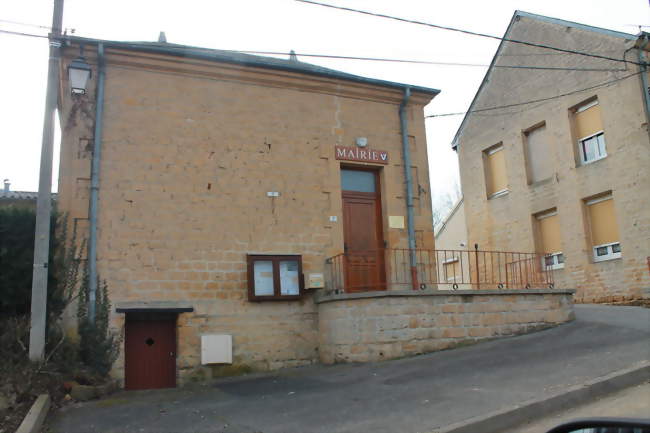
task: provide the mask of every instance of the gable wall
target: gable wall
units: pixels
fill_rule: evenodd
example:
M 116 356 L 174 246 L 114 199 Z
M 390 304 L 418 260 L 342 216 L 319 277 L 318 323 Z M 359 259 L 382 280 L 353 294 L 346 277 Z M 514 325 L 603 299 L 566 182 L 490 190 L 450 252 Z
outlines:
M 650 208 L 646 195 L 650 188 L 650 147 L 638 76 L 606 86 L 547 101 L 470 115 L 459 141 L 459 156 L 462 187 L 465 197 L 469 244 L 479 243 L 480 248 L 513 251 L 535 251 L 533 214 L 556 206 L 560 218 L 562 242 L 566 261 L 564 269 L 555 272 L 558 286 L 578 289 L 575 299 L 587 302 L 611 300 L 641 296 L 650 286 L 646 257 L 650 255 Z M 584 89 L 628 75 L 636 70 L 630 64 L 627 71 L 603 72 L 493 69 L 473 108 L 478 109 L 540 99 Z M 625 49 L 624 39 L 521 17 L 512 27 L 507 37 L 621 58 Z M 621 239 L 622 259 L 592 264 L 592 249 L 587 236 L 588 230 L 582 199 L 612 190 Z M 569 109 L 595 95 L 601 106 L 608 157 L 583 167 L 577 162 Z M 543 49 L 505 42 L 496 64 L 618 69 L 626 67 L 620 63 L 573 55 L 566 55 Z M 554 174 L 550 180 L 528 186 L 525 165 L 523 130 L 545 121 Z M 501 142 L 504 146 L 510 194 L 488 200 L 486 194 L 482 150 Z

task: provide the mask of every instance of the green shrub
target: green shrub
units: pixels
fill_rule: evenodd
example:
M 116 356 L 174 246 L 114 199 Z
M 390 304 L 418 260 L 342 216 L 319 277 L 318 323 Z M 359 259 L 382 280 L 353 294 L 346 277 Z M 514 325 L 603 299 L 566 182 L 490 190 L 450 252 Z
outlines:
M 0 314 L 15 316 L 29 313 L 30 309 L 34 251 L 34 239 L 36 215 L 34 209 L 6 207 L 8 208 L 0 208 Z M 50 247 L 50 265 L 48 269 L 48 287 L 56 287 L 57 283 L 56 267 L 52 266 L 56 252 L 61 244 L 62 237 L 54 235 L 57 224 L 57 217 L 54 211 L 51 220 Z M 55 294 L 48 290 L 48 304 L 60 309 L 60 307 Z
M 93 374 L 102 377 L 106 377 L 119 353 L 119 337 L 111 331 L 109 325 L 111 305 L 108 295 L 107 283 L 98 281 L 95 303 L 95 323 L 91 322 L 88 315 L 89 284 L 83 284 L 80 291 L 77 313 L 80 339 L 80 358 L 84 365 L 88 367 Z

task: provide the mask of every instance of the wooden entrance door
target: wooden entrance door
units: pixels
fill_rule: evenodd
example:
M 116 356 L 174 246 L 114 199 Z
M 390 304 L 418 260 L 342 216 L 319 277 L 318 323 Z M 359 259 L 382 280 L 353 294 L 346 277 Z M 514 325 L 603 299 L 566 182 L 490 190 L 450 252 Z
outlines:
M 365 170 L 357 170 L 342 168 L 341 172 L 345 261 L 345 289 L 350 292 L 386 289 L 383 233 L 381 211 L 381 203 L 378 172 Z
M 127 315 L 125 335 L 125 389 L 130 390 L 164 388 L 175 387 L 176 383 L 176 323 L 175 319 L 142 318 L 129 320 Z

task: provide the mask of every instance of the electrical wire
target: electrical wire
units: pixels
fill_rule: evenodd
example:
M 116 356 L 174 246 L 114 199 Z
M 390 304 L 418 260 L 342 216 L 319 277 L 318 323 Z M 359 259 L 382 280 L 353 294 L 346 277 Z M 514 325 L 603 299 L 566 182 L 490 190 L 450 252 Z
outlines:
M 464 112 L 442 113 L 438 114 L 426 115 L 425 118 L 435 118 L 452 116 L 470 114 L 508 108 L 543 102 L 579 93 L 610 85 L 615 83 L 632 77 L 640 74 L 644 71 L 639 71 L 634 73 L 612 80 L 592 86 L 549 97 L 539 99 L 492 107 L 470 110 Z
M 371 57 L 349 56 L 334 55 L 314 54 L 300 53 L 294 52 L 295 56 L 307 57 L 337 59 L 350 60 L 371 61 L 401 63 L 447 66 L 488 67 L 491 65 L 486 64 L 447 62 L 440 62 L 417 60 L 382 58 Z M 492 65 L 496 68 L 517 69 L 550 70 L 565 71 L 611 72 L 620 71 L 625 71 L 625 69 L 597 68 L 577 68 L 565 67 L 543 66 L 515 65 Z M 239 53 L 270 55 L 290 55 L 293 53 L 269 51 L 232 51 Z
M 530 46 L 572 54 L 612 61 L 624 63 L 629 63 L 625 59 L 616 58 L 590 53 L 556 47 L 525 41 L 513 39 L 482 33 L 446 26 L 438 25 L 421 21 L 408 19 L 394 16 L 357 9 L 345 7 L 309 0 L 295 0 L 293 1 L 315 5 L 377 17 L 389 19 L 407 23 L 414 24 L 471 35 Z M 639 62 L 629 62 L 639 66 Z
M 16 21 L 1 19 L 0 18 L 0 22 L 18 25 L 44 29 L 51 30 L 51 27 L 42 25 L 33 24 Z
M 5 30 L 0 29 L 0 33 L 10 34 L 15 35 L 31 37 L 35 37 L 48 39 L 49 37 L 46 35 L 41 35 L 28 33 L 20 32 Z
M 396 63 L 421 64 L 425 65 L 448 66 L 473 67 L 488 67 L 491 65 L 485 64 L 451 62 L 439 62 L 418 60 L 400 59 L 369 57 L 332 55 L 307 53 L 295 53 L 297 56 L 319 58 L 349 60 L 370 61 Z M 595 72 L 611 72 L 622 71 L 625 69 L 597 68 L 576 68 L 566 67 L 544 66 L 512 65 L 492 65 L 496 68 L 511 69 L 545 70 L 558 71 L 572 71 Z M 244 50 L 246 51 L 224 50 L 236 53 L 272 55 L 283 55 L 290 56 L 291 52 Z M 49 36 L 4 30 L 0 29 L 0 33 L 5 33 L 24 36 L 47 38 Z M 170 46 L 171 49 L 185 50 L 185 47 L 180 47 Z

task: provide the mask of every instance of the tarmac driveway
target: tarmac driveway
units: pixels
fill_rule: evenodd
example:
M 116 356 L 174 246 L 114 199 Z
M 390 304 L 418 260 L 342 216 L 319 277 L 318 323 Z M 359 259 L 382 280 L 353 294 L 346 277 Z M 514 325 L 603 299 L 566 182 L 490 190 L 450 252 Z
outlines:
M 269 374 L 226 379 L 198 386 L 158 391 L 121 392 L 107 399 L 70 406 L 56 413 L 50 424 L 50 431 L 64 433 L 114 432 L 235 433 L 336 433 L 340 432 L 405 433 L 422 433 L 531 399 L 541 397 L 650 359 L 650 308 L 577 305 L 575 321 L 549 330 L 401 360 L 359 365 L 317 366 L 285 370 Z

